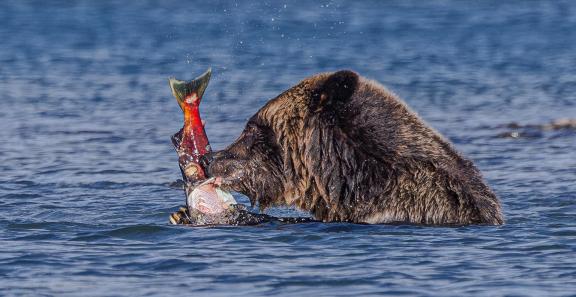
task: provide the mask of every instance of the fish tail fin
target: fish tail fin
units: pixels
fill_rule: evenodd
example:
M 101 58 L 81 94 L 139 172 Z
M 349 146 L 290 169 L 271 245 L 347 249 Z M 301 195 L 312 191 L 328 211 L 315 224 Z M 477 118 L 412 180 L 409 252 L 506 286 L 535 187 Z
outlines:
M 211 67 L 208 70 L 198 77 L 192 80 L 188 81 L 184 81 L 178 80 L 175 77 L 169 78 L 169 83 L 173 94 L 176 98 L 180 106 L 184 111 L 186 106 L 195 105 L 197 106 L 199 104 L 206 89 L 211 76 Z

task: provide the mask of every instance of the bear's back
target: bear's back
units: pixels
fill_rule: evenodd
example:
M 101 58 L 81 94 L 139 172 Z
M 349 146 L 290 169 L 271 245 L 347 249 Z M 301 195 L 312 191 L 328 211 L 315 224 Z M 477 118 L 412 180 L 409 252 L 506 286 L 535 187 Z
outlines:
M 374 206 L 363 219 L 369 223 L 380 223 L 394 221 L 405 221 L 428 224 L 464 224 L 475 223 L 502 224 L 503 220 L 498 199 L 484 181 L 479 171 L 472 162 L 465 158 L 455 150 L 450 142 L 428 125 L 397 96 L 378 83 L 361 77 L 359 83 L 346 108 L 350 115 L 349 124 L 341 126 L 364 153 L 377 161 L 378 165 L 388 170 L 375 170 L 375 174 L 385 174 L 380 178 L 391 180 L 386 182 L 387 187 L 382 187 L 383 195 L 389 197 L 380 197 Z

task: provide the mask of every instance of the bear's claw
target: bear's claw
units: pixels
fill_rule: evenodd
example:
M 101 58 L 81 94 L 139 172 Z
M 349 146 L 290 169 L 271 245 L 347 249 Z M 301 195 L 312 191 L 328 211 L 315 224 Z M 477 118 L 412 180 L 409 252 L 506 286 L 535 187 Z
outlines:
M 180 207 L 178 211 L 171 214 L 169 218 L 171 224 L 175 225 L 186 224 L 190 224 L 190 220 L 188 215 L 187 212 L 187 208 L 185 207 Z

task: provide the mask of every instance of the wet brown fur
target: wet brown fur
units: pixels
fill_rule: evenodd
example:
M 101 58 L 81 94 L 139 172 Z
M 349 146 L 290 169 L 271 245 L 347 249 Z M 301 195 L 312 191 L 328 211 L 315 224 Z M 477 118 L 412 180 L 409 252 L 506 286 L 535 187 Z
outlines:
M 306 79 L 270 101 L 250 119 L 241 136 L 225 150 L 216 153 L 210 167 L 210 174 L 224 177 L 228 187 L 249 196 L 253 204 L 258 203 L 262 209 L 274 205 L 289 205 L 308 211 L 316 218 L 325 221 L 344 221 L 362 223 L 384 223 L 401 222 L 432 225 L 503 224 L 503 217 L 498 199 L 485 183 L 473 163 L 456 152 L 448 141 L 427 125 L 396 96 L 379 84 L 361 77 L 349 70 L 340 72 L 319 74 Z

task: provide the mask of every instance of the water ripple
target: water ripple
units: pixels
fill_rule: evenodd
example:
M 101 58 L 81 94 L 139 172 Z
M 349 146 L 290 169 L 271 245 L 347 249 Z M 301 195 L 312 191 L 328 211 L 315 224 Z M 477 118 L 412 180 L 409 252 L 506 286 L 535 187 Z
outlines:
M 128 5 L 112 1 L 45 2 L 47 1 L 0 1 L 0 194 L 0 295 L 67 296 L 177 296 L 181 295 L 224 296 L 383 296 L 569 296 L 576 292 L 574 256 L 576 249 L 576 183 L 575 130 L 513 129 L 511 123 L 523 125 L 544 124 L 576 115 L 575 87 L 576 3 L 568 1 L 505 2 L 501 1 L 360 1 L 220 2 L 200 3 L 133 1 Z M 193 228 L 168 225 L 168 215 L 184 203 L 175 156 L 168 137 L 181 127 L 181 111 L 170 94 L 166 77 L 189 78 L 210 66 L 215 72 L 201 109 L 213 148 L 222 149 L 238 136 L 248 118 L 266 102 L 307 75 L 347 67 L 382 82 L 404 98 L 419 115 L 453 142 L 455 147 L 474 160 L 501 199 L 508 224 L 502 226 L 438 227 L 432 228 L 410 225 L 369 226 L 344 223 Z M 270 209 L 272 215 L 306 215 L 293 209 Z M 248 203 L 246 197 L 235 195 L 239 202 Z

